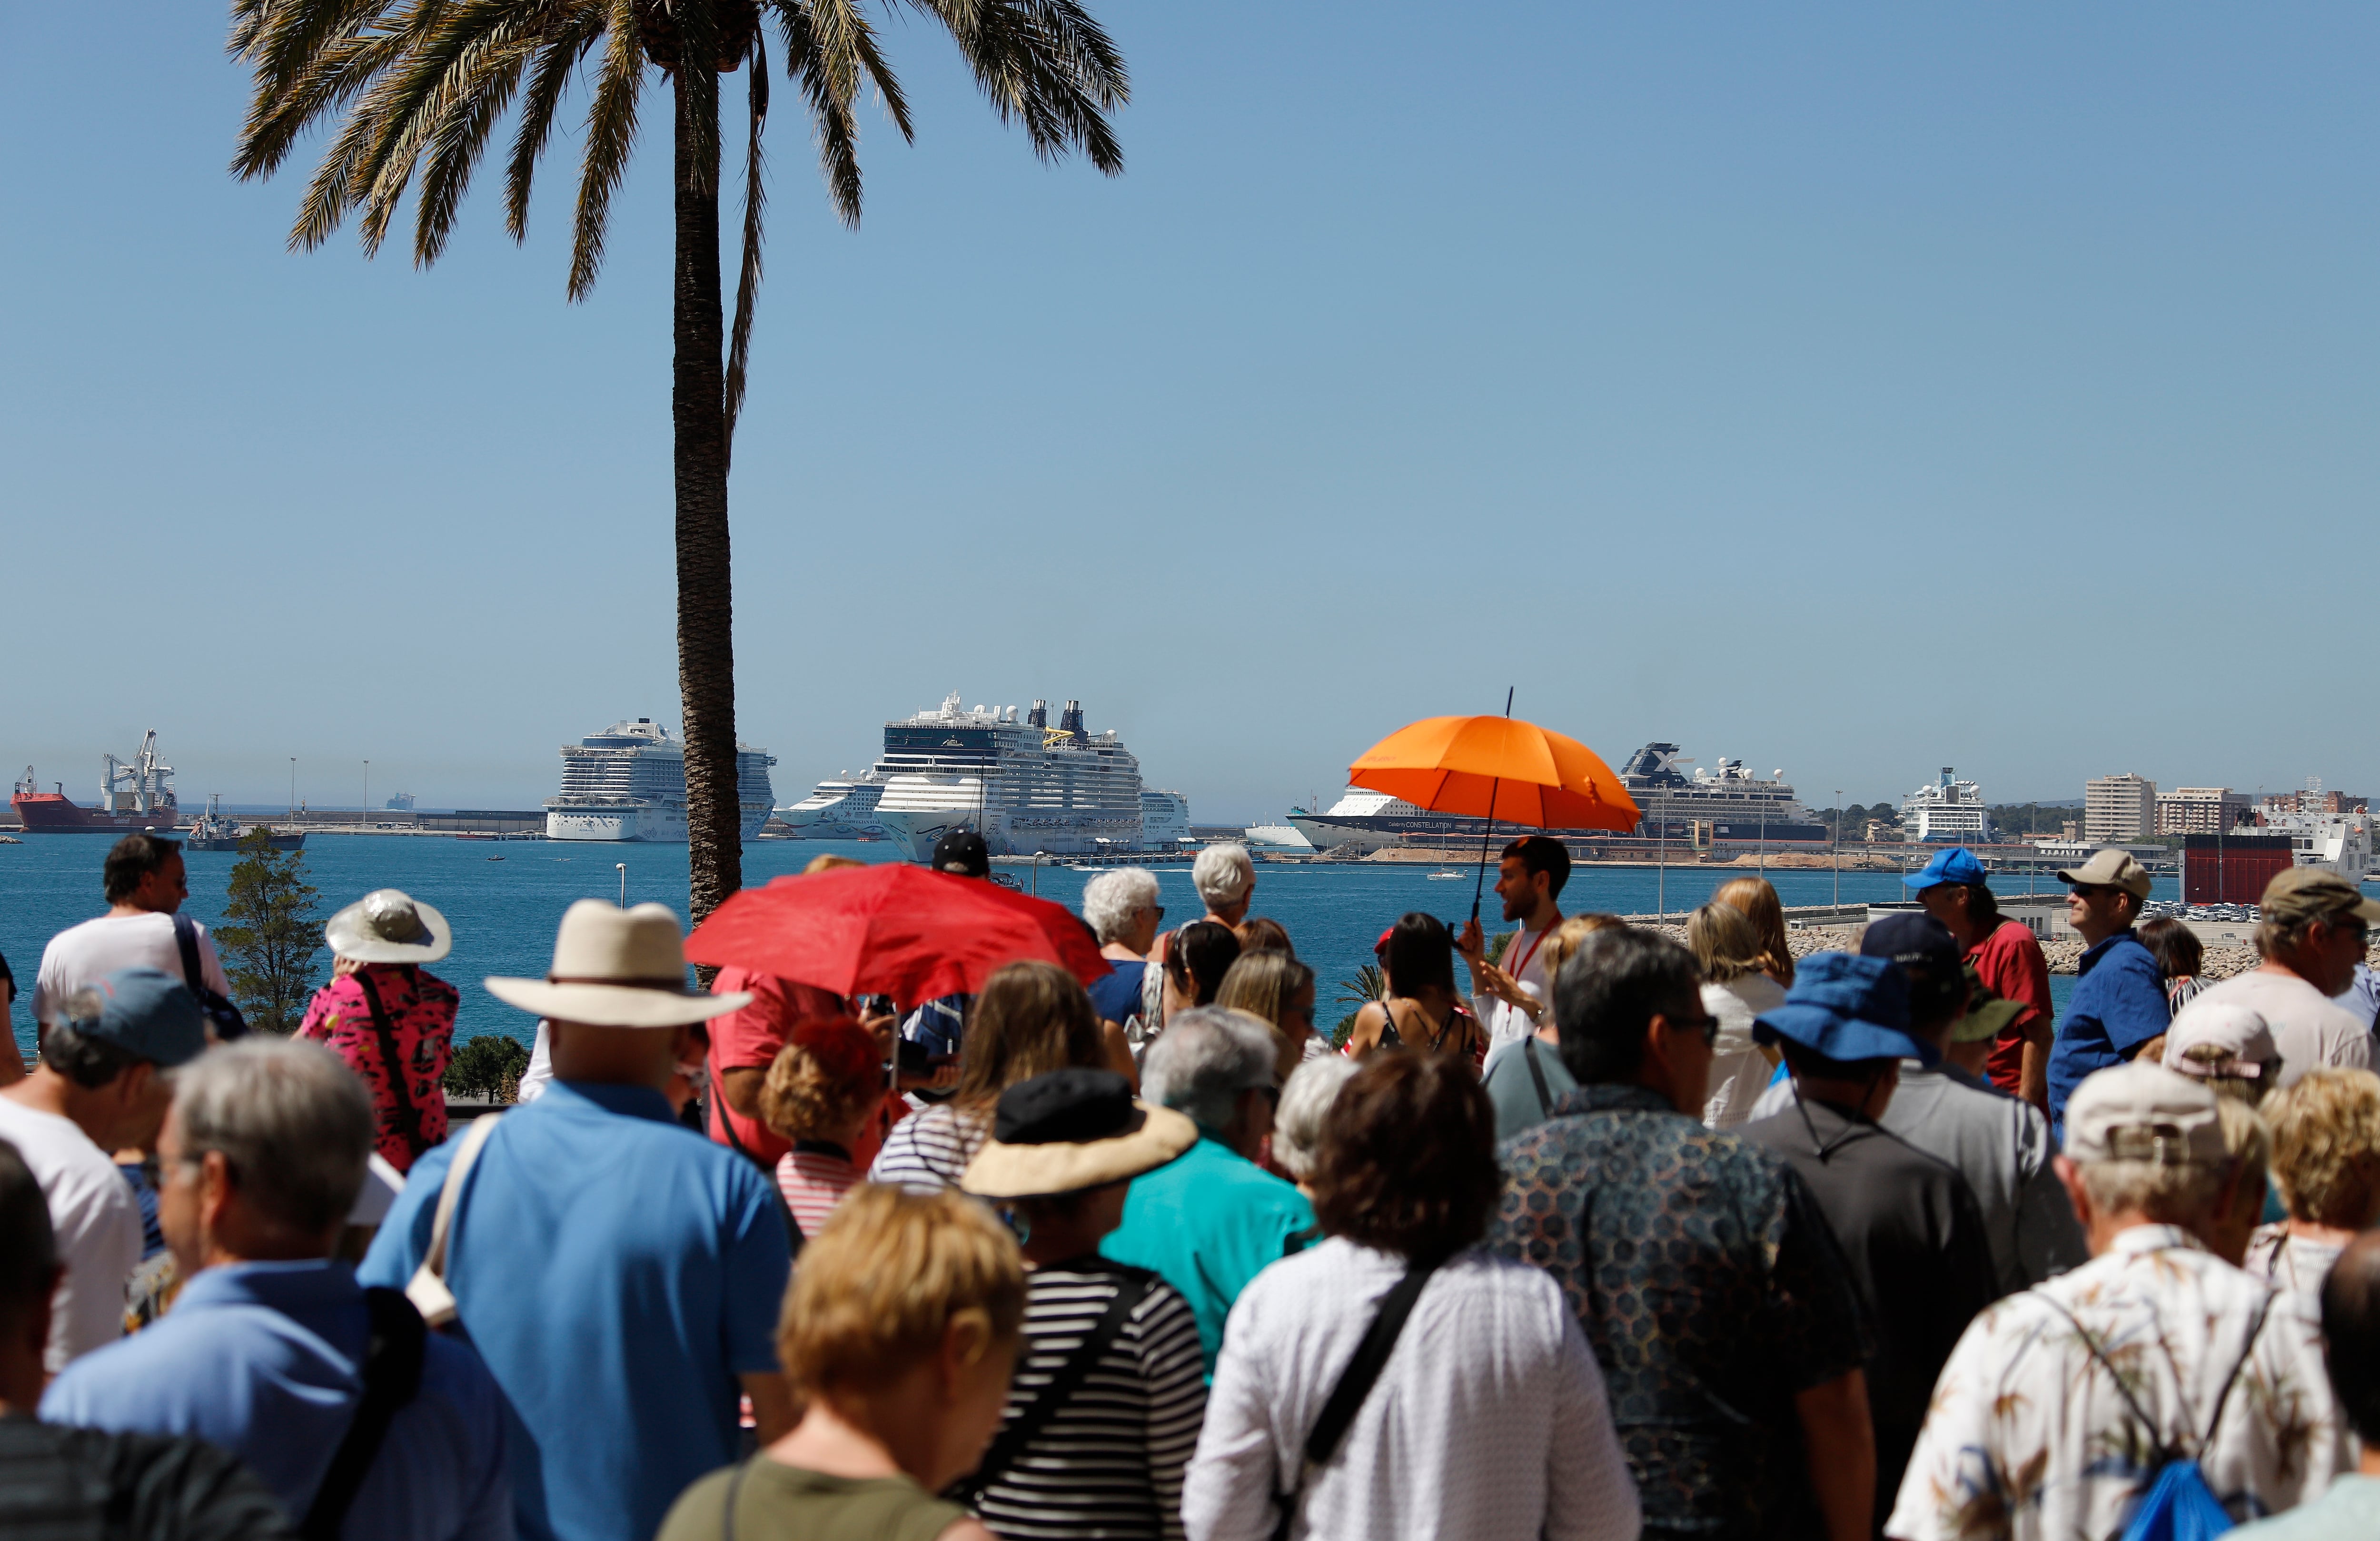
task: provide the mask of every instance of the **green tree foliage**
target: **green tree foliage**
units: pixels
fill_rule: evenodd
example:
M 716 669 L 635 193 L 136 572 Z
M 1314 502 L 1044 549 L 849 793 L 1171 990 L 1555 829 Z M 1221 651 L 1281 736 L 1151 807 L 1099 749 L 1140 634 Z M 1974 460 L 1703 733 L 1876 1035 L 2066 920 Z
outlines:
M 729 451 L 745 394 L 765 212 L 764 132 L 771 98 L 771 45 L 809 127 L 834 212 L 849 226 L 860 221 L 859 99 L 871 89 L 897 133 L 912 138 L 911 108 L 883 54 L 867 0 L 232 0 L 228 50 L 252 71 L 252 97 L 232 166 L 243 179 L 273 176 L 302 144 L 322 147 L 290 233 L 292 249 L 315 249 L 353 214 L 367 254 L 376 252 L 413 196 L 412 259 L 426 267 L 448 248 L 468 185 L 501 126 L 513 127 L 502 161 L 504 228 L 525 242 L 534 176 L 549 148 L 576 142 L 580 158 L 567 293 L 576 301 L 591 292 L 605 253 L 609 215 L 645 115 L 658 115 L 674 160 L 673 395 L 678 657 L 687 794 L 691 916 L 697 922 L 741 884 L 728 504 Z M 905 8 L 944 30 L 999 118 L 1022 125 L 1037 154 L 1049 161 L 1076 150 L 1110 176 L 1123 164 L 1109 117 L 1127 98 L 1124 61 L 1080 0 L 908 0 Z M 745 75 L 740 258 L 733 324 L 725 321 L 721 240 L 722 75 Z M 583 132 L 554 131 L 574 84 L 590 91 Z M 844 305 L 847 297 L 813 289 L 811 306 Z M 649 114 L 645 86 L 664 96 L 659 115 Z
M 1352 1010 L 1342 1017 L 1331 1033 L 1330 1043 L 1334 1049 L 1342 1049 L 1351 1036 L 1356 1016 L 1364 1004 L 1383 999 L 1387 990 L 1385 974 L 1378 965 L 1366 965 L 1361 966 L 1355 978 L 1339 981 L 1340 993 L 1335 999 L 1336 1003 L 1351 1006 Z
M 1998 805 L 1988 809 L 1994 829 L 2009 839 L 2031 833 L 2058 834 L 2066 821 L 2081 823 L 2083 812 L 2082 807 L 2063 803 L 2052 804 L 2029 803 L 2021 805 Z
M 529 1052 L 516 1039 L 501 1035 L 484 1034 L 461 1042 L 453 1054 L 443 1082 L 446 1091 L 460 1097 L 490 1100 L 510 1100 L 529 1063 Z
M 224 922 L 212 934 L 235 998 L 252 1030 L 286 1034 L 296 1031 L 315 985 L 315 955 L 322 949 L 318 891 L 307 882 L 303 851 L 274 851 L 269 828 L 251 829 L 239 843 L 240 860 L 231 869 Z

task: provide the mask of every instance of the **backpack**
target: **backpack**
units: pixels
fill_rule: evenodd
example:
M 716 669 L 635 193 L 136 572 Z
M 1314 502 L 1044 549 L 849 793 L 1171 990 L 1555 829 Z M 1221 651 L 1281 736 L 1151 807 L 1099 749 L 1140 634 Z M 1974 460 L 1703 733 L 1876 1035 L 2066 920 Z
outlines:
M 2119 1541 L 2208 1541 L 2233 1529 L 2235 1523 L 2216 1496 L 2197 1458 L 2159 1440 L 2157 1474 L 2147 1491 L 2137 1498 L 2126 1516 Z M 2196 1448 L 2203 1453 L 2212 1442 L 2232 1389 L 2248 1362 L 2271 1307 L 2273 1296 L 2269 1292 L 2259 1306 L 2240 1358 L 2223 1385 Z M 2135 1419 L 2154 1436 L 2156 1429 L 2095 1340 L 2063 1304 L 2051 1298 L 2050 1303 L 2070 1321 L 2085 1348 L 2106 1371 Z

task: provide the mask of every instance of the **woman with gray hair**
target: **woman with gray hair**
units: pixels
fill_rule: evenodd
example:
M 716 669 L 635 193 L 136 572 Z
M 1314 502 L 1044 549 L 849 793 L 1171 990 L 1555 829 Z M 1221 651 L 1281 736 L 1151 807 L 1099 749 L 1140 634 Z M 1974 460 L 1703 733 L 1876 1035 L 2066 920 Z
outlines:
M 1252 899 L 1255 878 L 1252 860 L 1245 846 L 1235 843 L 1222 843 L 1203 848 L 1193 863 L 1193 883 L 1208 910 L 1207 918 L 1236 929 L 1246 918 Z
M 1271 1147 L 1273 1168 L 1290 1178 L 1309 1200 L 1313 1197 L 1311 1181 L 1323 1137 L 1326 1120 L 1338 1091 L 1357 1072 L 1355 1062 L 1334 1053 L 1300 1064 L 1282 1089 L 1276 1114 Z
M 1090 985 L 1088 994 L 1101 1021 L 1117 1025 L 1136 1046 L 1144 1036 L 1136 1033 L 1142 1015 L 1143 979 L 1164 912 L 1156 878 L 1145 868 L 1128 866 L 1098 875 L 1085 886 L 1081 913 L 1100 943 L 1100 954 L 1111 962 L 1112 972 Z

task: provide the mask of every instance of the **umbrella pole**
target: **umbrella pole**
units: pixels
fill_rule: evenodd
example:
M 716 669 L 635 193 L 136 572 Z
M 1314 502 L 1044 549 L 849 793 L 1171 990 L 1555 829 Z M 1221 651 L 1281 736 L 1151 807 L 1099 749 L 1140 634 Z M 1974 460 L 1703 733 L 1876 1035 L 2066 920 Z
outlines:
M 1487 826 L 1483 832 L 1477 876 L 1475 887 L 1475 900 L 1471 918 L 1475 923 L 1478 919 L 1484 890 L 1484 872 L 1488 849 L 1492 834 L 1496 800 L 1500 785 L 1500 778 L 1491 780 L 1491 796 Z M 1515 687 L 1508 686 L 1508 698 L 1503 715 L 1509 720 L 1512 704 Z

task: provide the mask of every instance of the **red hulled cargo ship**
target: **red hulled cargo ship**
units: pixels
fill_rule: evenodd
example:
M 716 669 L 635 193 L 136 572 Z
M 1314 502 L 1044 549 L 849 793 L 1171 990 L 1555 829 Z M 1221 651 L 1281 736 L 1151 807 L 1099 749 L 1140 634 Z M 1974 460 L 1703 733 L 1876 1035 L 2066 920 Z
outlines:
M 171 785 L 173 769 L 158 761 L 153 729 L 145 735 L 139 752 L 129 762 L 106 754 L 98 807 L 80 807 L 65 796 L 62 784 L 55 792 L 40 792 L 31 766 L 16 786 L 10 804 L 28 833 L 82 832 L 122 834 L 153 828 L 163 833 L 176 828 L 179 805 Z

